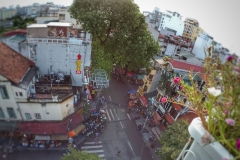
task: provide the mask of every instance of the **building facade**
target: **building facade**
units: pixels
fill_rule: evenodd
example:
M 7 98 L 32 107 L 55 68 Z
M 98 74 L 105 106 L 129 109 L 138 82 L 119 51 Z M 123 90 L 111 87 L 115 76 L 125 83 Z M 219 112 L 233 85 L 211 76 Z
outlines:
M 204 32 L 202 28 L 200 28 L 199 23 L 197 20 L 190 18 L 186 18 L 184 21 L 184 28 L 182 36 L 191 40 L 191 41 L 195 41 L 196 40 L 199 33 L 202 34 Z
M 3 6 L 0 10 L 0 17 L 1 15 L 0 20 L 6 20 L 6 19 L 14 17 L 17 13 L 17 10 L 13 8 L 8 8 L 8 9 L 4 7 Z
M 72 23 L 55 22 L 51 22 L 47 24 L 33 24 L 27 27 L 28 32 L 28 36 L 27 40 L 29 45 L 29 58 L 34 61 L 39 68 L 39 72 L 43 75 L 45 74 L 56 73 L 54 74 L 62 73 L 65 75 L 71 75 L 72 79 L 72 86 L 82 86 L 85 82 L 89 75 L 85 69 L 85 68 L 90 66 L 91 62 L 91 35 L 78 28 L 74 28 Z
M 168 28 L 176 31 L 176 35 L 180 35 L 181 36 L 183 32 L 184 26 L 182 19 L 182 16 L 178 13 L 176 12 L 166 11 L 166 13 L 162 13 L 161 20 L 159 24 L 159 28 L 158 29 L 160 32 L 166 28 Z
M 192 52 L 197 58 L 204 60 L 205 58 L 205 49 L 209 48 L 212 45 L 213 37 L 212 37 L 208 35 L 202 34 L 198 34 L 198 36 L 194 45 Z

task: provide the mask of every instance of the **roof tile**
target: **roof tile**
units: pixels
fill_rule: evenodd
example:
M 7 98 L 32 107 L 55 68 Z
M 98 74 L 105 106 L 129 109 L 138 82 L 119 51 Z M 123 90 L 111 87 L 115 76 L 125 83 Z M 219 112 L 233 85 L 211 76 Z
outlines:
M 198 66 L 196 65 L 183 62 L 175 60 L 170 60 L 170 61 L 174 68 L 176 68 L 186 70 L 191 70 L 192 68 L 193 72 L 199 72 L 204 73 L 204 68 L 202 66 Z
M 30 67 L 35 65 L 34 62 L 31 61 L 20 54 L 9 47 L 3 43 L 0 43 L 0 74 L 5 77 L 7 78 L 16 84 L 19 84 L 26 73 Z

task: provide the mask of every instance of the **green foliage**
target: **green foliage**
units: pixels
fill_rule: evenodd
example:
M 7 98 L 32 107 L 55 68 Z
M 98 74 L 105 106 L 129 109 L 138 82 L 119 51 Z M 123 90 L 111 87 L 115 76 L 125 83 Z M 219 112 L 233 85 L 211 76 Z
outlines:
M 191 72 L 189 79 L 191 80 L 192 86 L 182 83 L 184 90 L 183 96 L 187 97 L 189 102 L 196 108 L 198 114 L 201 119 L 204 128 L 213 136 L 215 140 L 223 144 L 226 149 L 233 155 L 235 159 L 240 159 L 240 150 L 235 146 L 240 137 L 240 97 L 240 63 L 235 64 L 235 58 L 231 55 L 226 59 L 226 63 L 222 65 L 221 60 L 212 58 L 213 52 L 213 47 L 209 47 L 206 52 L 206 58 L 204 62 L 204 71 L 206 84 L 203 89 L 204 90 L 199 90 L 194 83 L 194 79 L 195 75 Z
M 171 96 L 174 91 L 174 89 L 170 86 L 171 82 L 171 80 L 172 80 L 174 76 L 172 72 L 168 72 L 164 69 L 165 70 L 161 70 L 161 79 L 159 81 L 157 86 L 159 90 L 161 90 L 164 94 L 165 95 L 169 97 L 171 97 Z
M 82 25 L 84 30 L 89 31 L 92 35 L 93 41 L 93 50 L 92 54 L 93 58 L 93 68 L 98 68 L 105 69 L 110 74 L 113 64 L 117 64 L 123 67 L 127 66 L 129 70 L 136 70 L 140 68 L 148 67 L 150 64 L 150 59 L 161 50 L 160 49 L 158 42 L 153 38 L 148 30 L 144 15 L 140 13 L 138 6 L 130 0 L 85 0 L 75 0 L 73 4 L 69 10 L 73 18 L 77 19 Z
M 13 26 L 23 29 L 26 29 L 28 23 L 29 24 L 34 23 L 34 18 L 27 18 L 23 19 L 19 16 L 15 16 L 13 19 Z
M 162 147 L 157 149 L 159 150 L 158 154 L 161 158 L 161 160 L 176 160 L 190 136 L 188 132 L 188 122 L 185 120 L 181 120 L 174 122 L 172 125 L 168 126 L 166 131 L 162 133 L 161 138 L 160 136 L 159 142 L 161 143 Z
M 69 150 L 71 150 L 71 154 L 69 155 L 67 155 L 67 154 L 62 157 L 61 160 L 103 160 L 102 158 L 98 158 L 100 157 L 96 154 L 87 153 L 86 151 L 82 151 L 76 150 L 72 148 Z
M 86 105 L 83 110 L 83 115 L 89 115 L 90 113 L 90 109 L 93 107 L 91 105 L 86 103 Z

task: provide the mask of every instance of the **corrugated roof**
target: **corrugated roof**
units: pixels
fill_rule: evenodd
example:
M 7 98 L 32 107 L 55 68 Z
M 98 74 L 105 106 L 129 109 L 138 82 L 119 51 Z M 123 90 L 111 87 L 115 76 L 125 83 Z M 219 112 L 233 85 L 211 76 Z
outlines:
M 21 34 L 25 34 L 23 35 L 27 34 L 27 30 L 25 29 L 18 29 L 16 30 L 7 32 L 3 34 L 3 37 L 7 37 L 16 35 Z
M 35 66 L 35 63 L 26 58 L 3 43 L 0 43 L 0 74 L 5 77 L 7 78 L 16 84 L 19 84 L 24 77 L 28 70 L 33 66 Z
M 63 22 L 51 22 L 46 25 L 48 26 L 54 26 L 59 27 L 57 26 L 62 27 L 70 27 L 74 24 L 71 23 Z
M 17 129 L 18 127 L 17 131 L 20 132 L 30 134 L 50 134 L 67 134 L 68 132 L 67 126 L 69 122 L 70 131 L 71 130 L 75 128 L 84 120 L 83 117 L 76 112 L 64 120 L 63 121 L 55 122 L 41 122 L 37 121 L 33 122 L 23 122 L 18 124 Z M 67 120 L 72 119 L 71 123 Z
M 195 72 L 199 72 L 204 73 L 204 68 L 201 66 L 199 66 L 183 62 L 176 60 L 170 60 L 170 62 L 173 66 L 175 69 L 179 69 L 186 70 L 188 71 L 192 69 L 194 73 Z
M 32 24 L 28 26 L 26 27 L 28 28 L 47 28 L 47 24 Z

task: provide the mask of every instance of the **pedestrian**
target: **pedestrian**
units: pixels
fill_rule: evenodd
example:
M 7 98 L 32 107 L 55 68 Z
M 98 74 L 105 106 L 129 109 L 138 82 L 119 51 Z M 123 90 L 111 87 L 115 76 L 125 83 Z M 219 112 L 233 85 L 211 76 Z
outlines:
M 120 149 L 117 153 L 118 156 L 121 152 Z
M 94 99 L 95 93 L 95 89 L 92 89 L 91 93 L 92 99 L 93 101 Z
M 96 139 L 98 137 L 99 133 L 97 131 L 96 134 Z

